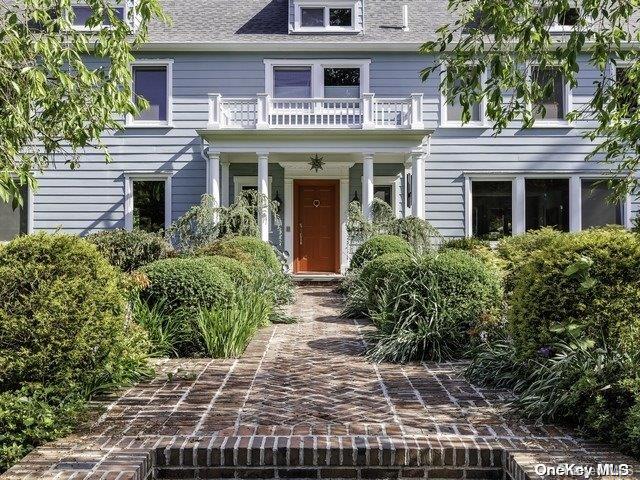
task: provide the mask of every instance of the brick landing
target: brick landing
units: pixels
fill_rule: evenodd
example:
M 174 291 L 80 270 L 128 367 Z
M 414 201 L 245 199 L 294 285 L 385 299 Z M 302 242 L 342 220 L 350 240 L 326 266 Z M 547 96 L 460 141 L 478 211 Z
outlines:
M 536 463 L 556 464 L 560 463 L 593 464 L 598 462 L 631 463 L 606 447 L 576 440 L 570 432 L 553 426 L 532 426 L 509 417 L 504 406 L 509 397 L 503 391 L 477 389 L 460 377 L 461 364 L 374 365 L 363 359 L 363 333 L 370 325 L 337 317 L 342 300 L 323 285 L 298 287 L 298 299 L 291 312 L 302 320 L 299 324 L 274 326 L 261 331 L 240 360 L 166 360 L 158 363 L 158 378 L 128 390 L 110 404 L 106 412 L 89 430 L 38 449 L 4 475 L 5 479 L 84 479 L 205 478 L 454 478 L 467 479 L 538 478 L 533 468 Z

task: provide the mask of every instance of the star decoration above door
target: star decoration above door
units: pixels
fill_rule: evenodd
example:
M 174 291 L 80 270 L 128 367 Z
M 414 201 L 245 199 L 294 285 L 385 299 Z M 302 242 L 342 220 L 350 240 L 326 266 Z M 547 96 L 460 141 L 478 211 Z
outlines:
M 323 157 L 319 157 L 316 153 L 310 160 L 309 165 L 311 166 L 310 170 L 315 170 L 316 174 L 317 173 L 321 170 L 323 170 L 323 167 L 325 163 L 323 160 Z

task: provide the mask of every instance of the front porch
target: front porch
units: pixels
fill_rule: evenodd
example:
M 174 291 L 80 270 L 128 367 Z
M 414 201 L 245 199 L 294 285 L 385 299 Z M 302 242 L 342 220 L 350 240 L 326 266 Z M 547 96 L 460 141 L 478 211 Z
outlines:
M 213 129 L 198 132 L 209 144 L 207 155 L 207 192 L 219 205 L 228 206 L 245 190 L 251 189 L 281 204 L 279 214 L 282 224 L 281 229 L 265 210 L 258 216 L 262 240 L 269 241 L 288 254 L 291 272 L 298 274 L 341 274 L 347 270 L 352 252 L 347 233 L 348 208 L 351 201 L 360 201 L 365 216 L 370 217 L 372 200 L 376 196 L 390 203 L 398 217 L 413 216 L 424 218 L 424 165 L 429 152 L 429 137 L 427 131 L 371 131 L 335 130 L 257 131 Z M 317 171 L 310 166 L 311 157 L 322 158 L 322 166 Z

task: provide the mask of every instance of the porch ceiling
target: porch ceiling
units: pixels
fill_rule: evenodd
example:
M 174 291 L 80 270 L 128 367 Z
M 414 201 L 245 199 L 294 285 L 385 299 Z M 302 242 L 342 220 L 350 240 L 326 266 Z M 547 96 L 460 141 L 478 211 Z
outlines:
M 229 130 L 215 130 L 201 129 L 196 132 L 207 142 L 213 150 L 223 153 L 253 153 L 257 152 L 278 153 L 306 153 L 310 152 L 327 153 L 360 153 L 367 152 L 374 153 L 407 154 L 426 147 L 429 137 L 434 130 L 372 130 L 328 129 L 264 130 Z

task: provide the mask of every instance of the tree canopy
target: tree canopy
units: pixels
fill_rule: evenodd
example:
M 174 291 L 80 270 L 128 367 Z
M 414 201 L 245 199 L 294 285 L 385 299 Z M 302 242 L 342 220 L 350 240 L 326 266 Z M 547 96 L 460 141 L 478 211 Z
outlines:
M 19 194 L 21 186 L 37 187 L 35 175 L 49 166 L 53 154 L 60 153 L 70 168 L 78 168 L 78 153 L 85 148 L 101 148 L 109 161 L 108 151 L 100 138 L 104 131 L 122 129 L 122 115 L 134 115 L 147 106 L 145 100 L 133 98 L 130 64 L 133 59 L 132 51 L 147 38 L 149 23 L 155 19 L 167 21 L 158 0 L 129 0 L 118 3 L 111 0 L 87 0 L 83 2 L 84 8 L 73 6 L 71 0 L 9 0 L 0 2 L 0 201 L 13 201 L 15 207 L 22 201 Z
M 457 102 L 462 108 L 463 122 L 471 120 L 473 105 L 486 101 L 486 114 L 496 133 L 521 122 L 524 128 L 532 127 L 537 119 L 546 115 L 544 105 L 558 87 L 553 77 L 540 74 L 551 69 L 558 71 L 571 88 L 578 86 L 579 72 L 589 69 L 599 73 L 593 80 L 594 95 L 566 114 L 566 120 L 583 129 L 584 136 L 593 141 L 594 147 L 587 159 L 609 164 L 612 179 L 610 183 L 618 197 L 632 192 L 639 186 L 636 173 L 640 165 L 640 100 L 639 24 L 640 0 L 449 0 L 448 7 L 453 20 L 439 28 L 437 39 L 422 46 L 422 53 L 438 53 L 437 60 L 422 71 L 424 80 L 433 75 L 442 75 L 439 83 L 449 102 Z

